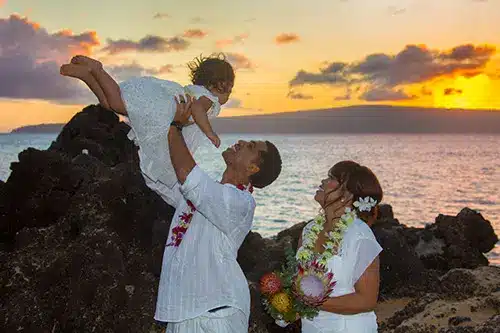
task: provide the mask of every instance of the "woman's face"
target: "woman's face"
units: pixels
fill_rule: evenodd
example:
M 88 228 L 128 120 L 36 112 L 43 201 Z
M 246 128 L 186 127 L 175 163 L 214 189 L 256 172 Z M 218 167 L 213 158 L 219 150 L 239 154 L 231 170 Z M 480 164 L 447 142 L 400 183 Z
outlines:
M 315 194 L 314 199 L 316 201 L 323 207 L 329 202 L 330 202 L 336 198 L 331 193 L 336 190 L 340 184 L 338 180 L 329 173 L 328 177 L 321 181 L 321 184 Z

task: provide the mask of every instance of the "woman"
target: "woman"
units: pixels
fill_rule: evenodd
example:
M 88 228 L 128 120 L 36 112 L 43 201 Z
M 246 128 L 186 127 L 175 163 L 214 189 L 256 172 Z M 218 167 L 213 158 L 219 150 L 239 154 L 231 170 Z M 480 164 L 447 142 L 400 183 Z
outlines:
M 379 289 L 379 261 L 378 256 L 382 249 L 376 240 L 369 226 L 376 219 L 378 203 L 382 200 L 383 192 L 378 180 L 371 170 L 352 161 L 343 161 L 333 166 L 315 194 L 315 200 L 321 205 L 323 213 L 305 227 L 299 240 L 297 256 L 300 262 L 313 259 L 322 260 L 333 274 L 336 285 L 326 302 L 321 306 L 319 315 L 312 320 L 302 319 L 302 333 L 336 332 L 361 333 L 377 332 L 377 323 L 374 308 L 376 307 Z M 350 214 L 345 214 L 347 208 L 353 209 Z

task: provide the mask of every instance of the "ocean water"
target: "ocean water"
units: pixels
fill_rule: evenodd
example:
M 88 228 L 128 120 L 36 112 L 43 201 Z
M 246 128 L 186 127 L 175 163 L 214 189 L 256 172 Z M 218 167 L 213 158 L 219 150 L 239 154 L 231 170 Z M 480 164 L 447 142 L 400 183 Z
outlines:
M 408 226 L 420 226 L 433 222 L 438 214 L 456 215 L 462 208 L 467 207 L 477 210 L 493 224 L 496 234 L 500 235 L 500 135 L 386 135 L 302 135 L 298 136 L 242 135 L 222 135 L 222 149 L 217 149 L 207 143 L 198 150 L 195 157 L 198 163 L 213 177 L 220 178 L 224 167 L 221 151 L 239 139 L 266 139 L 276 144 L 282 153 L 283 169 L 277 181 L 271 187 L 253 192 L 257 202 L 253 229 L 266 236 L 270 236 L 296 223 L 312 218 L 318 211 L 319 206 L 313 199 L 314 193 L 330 167 L 338 161 L 349 159 L 362 163 L 372 169 L 379 179 L 384 189 L 384 202 L 392 205 L 395 217 Z M 2 134 L 0 138 L 0 179 L 6 181 L 10 172 L 9 163 L 17 160 L 17 154 L 27 147 L 46 149 L 55 138 L 56 134 Z M 500 266 L 500 243 L 488 255 L 490 262 Z

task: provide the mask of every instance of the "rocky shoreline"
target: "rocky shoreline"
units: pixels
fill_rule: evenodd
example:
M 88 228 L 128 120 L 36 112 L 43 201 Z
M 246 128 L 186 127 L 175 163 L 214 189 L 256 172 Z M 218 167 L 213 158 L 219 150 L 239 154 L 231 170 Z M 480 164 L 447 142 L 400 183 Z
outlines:
M 127 138 L 128 126 L 111 113 L 96 106 L 89 106 L 75 116 L 63 129 L 54 143 L 45 152 L 30 148 L 19 154 L 19 162 L 12 163 L 9 180 L 0 183 L 0 332 L 160 332 L 152 320 L 163 251 L 173 209 L 146 187 L 139 171 L 137 149 Z M 484 254 L 491 250 L 498 240 L 489 222 L 473 210 L 465 208 L 456 216 L 439 215 L 434 223 L 423 228 L 409 228 L 395 219 L 390 206 L 384 205 L 379 220 L 372 228 L 384 250 L 381 255 L 381 284 L 380 301 L 377 311 L 381 332 L 462 332 L 487 333 L 500 332 L 500 267 L 489 266 Z M 257 283 L 261 275 L 282 265 L 286 243 L 296 247 L 299 235 L 305 223 L 300 223 L 271 238 L 264 238 L 254 231 L 249 234 L 239 252 L 238 260 L 248 279 L 252 297 L 252 312 L 249 332 L 300 332 L 299 324 L 284 329 L 277 327 L 262 309 Z

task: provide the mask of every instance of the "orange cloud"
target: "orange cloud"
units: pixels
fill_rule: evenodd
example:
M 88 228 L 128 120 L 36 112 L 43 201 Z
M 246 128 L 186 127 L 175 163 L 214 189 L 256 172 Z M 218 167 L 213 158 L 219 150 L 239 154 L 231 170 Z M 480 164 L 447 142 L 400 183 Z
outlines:
M 107 69 L 113 78 L 119 81 L 123 81 L 128 79 L 132 77 L 137 77 L 145 75 L 160 75 L 174 72 L 173 71 L 173 65 L 169 64 L 162 66 L 158 68 L 152 68 L 143 66 L 136 62 L 132 62 L 132 63 L 120 65 L 108 66 Z
M 361 60 L 348 63 L 337 61 L 332 61 L 322 68 L 317 73 L 300 70 L 290 82 L 290 86 L 311 85 L 328 85 L 342 87 L 365 87 L 359 98 L 369 101 L 398 100 L 415 99 L 414 95 L 407 94 L 403 88 L 409 85 L 427 83 L 439 78 L 445 78 L 461 76 L 469 78 L 475 77 L 485 72 L 486 66 L 496 53 L 496 47 L 489 45 L 462 44 L 448 50 L 439 50 L 429 49 L 426 45 L 407 45 L 407 46 L 396 54 L 375 53 L 368 55 Z
M 236 36 L 231 39 L 225 39 L 216 41 L 216 47 L 220 48 L 224 48 L 224 47 L 236 44 L 240 44 L 244 42 L 248 37 L 250 35 L 246 34 L 242 34 Z
M 16 50 L 24 52 L 29 48 L 36 50 L 36 56 L 40 59 L 49 59 L 59 61 L 64 61 L 68 57 L 77 54 L 91 54 L 93 49 L 101 44 L 95 31 L 89 31 L 79 34 L 74 34 L 70 29 L 64 29 L 54 33 L 50 33 L 36 22 L 30 21 L 25 17 L 24 18 L 16 14 L 12 14 L 8 19 L 0 19 L 0 27 L 2 34 L 0 37 L 0 45 L 2 49 L 7 50 L 8 47 L 11 51 L 13 45 L 16 45 Z M 8 53 L 9 51 L 4 51 L 2 54 Z M 62 55 L 65 59 L 60 59 Z M 22 45 L 18 44 L 22 42 Z
M 107 52 L 112 55 L 130 51 L 159 53 L 166 52 L 181 51 L 186 49 L 190 46 L 190 42 L 183 38 L 178 36 L 174 37 L 166 38 L 160 36 L 148 35 L 137 41 L 126 39 L 122 39 L 116 40 L 108 39 L 107 44 L 103 51 Z
M 169 64 L 168 64 L 159 68 L 156 73 L 159 74 L 164 74 L 173 73 L 173 65 Z
M 454 95 L 459 95 L 463 93 L 463 90 L 454 88 L 445 88 L 443 93 L 444 93 L 445 96 Z
M 279 45 L 286 44 L 288 44 L 300 41 L 300 37 L 296 34 L 292 33 L 283 33 L 275 37 L 275 43 Z
M 80 35 L 74 36 L 73 32 L 66 29 L 55 33 L 54 36 L 59 36 L 63 37 L 72 38 L 79 43 L 73 44 L 75 43 L 68 44 L 68 47 L 72 55 L 81 54 L 90 55 L 93 48 L 100 45 L 99 39 L 95 31 L 90 31 Z
M 288 98 L 298 100 L 309 100 L 313 99 L 313 96 L 311 95 L 304 94 L 299 92 L 289 91 L 287 95 Z
M 200 39 L 205 37 L 206 35 L 207 37 L 207 32 L 204 31 L 200 29 L 189 29 L 184 32 L 183 37 L 188 38 L 196 38 Z
M 254 64 L 245 55 L 238 53 L 226 53 L 228 63 L 229 62 L 236 69 L 252 69 L 254 68 Z
M 160 12 L 156 13 L 153 17 L 153 19 L 159 19 L 170 18 L 170 15 L 166 13 L 161 13 Z
M 75 80 L 69 80 L 59 75 L 59 67 L 61 63 L 66 62 L 75 54 L 91 54 L 94 48 L 100 45 L 97 35 L 94 31 L 90 31 L 76 34 L 69 30 L 62 30 L 54 33 L 50 33 L 38 24 L 16 15 L 12 15 L 8 18 L 0 18 L 0 81 L 0 97 L 15 99 L 42 99 L 60 101 L 79 97 L 85 95 L 81 85 Z

